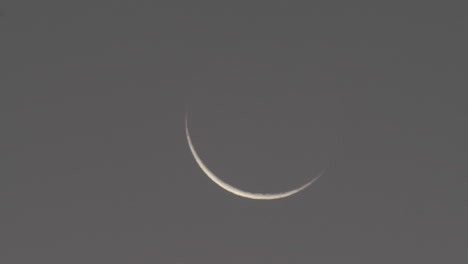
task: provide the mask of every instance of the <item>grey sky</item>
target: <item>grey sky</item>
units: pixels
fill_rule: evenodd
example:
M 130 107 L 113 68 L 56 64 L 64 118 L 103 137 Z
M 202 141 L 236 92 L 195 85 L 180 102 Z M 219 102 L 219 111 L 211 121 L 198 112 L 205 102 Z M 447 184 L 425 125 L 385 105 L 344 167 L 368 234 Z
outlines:
M 468 259 L 467 165 L 468 147 L 467 71 L 468 23 L 465 6 L 446 3 L 351 1 L 298 4 L 269 2 L 221 3 L 142 1 L 4 1 L 0 3 L 0 154 L 0 263 L 28 263 L 246 263 L 466 263 Z M 280 192 L 302 185 L 328 165 L 325 175 L 306 190 L 289 198 L 271 201 L 255 201 L 235 196 L 218 187 L 199 169 L 189 151 L 184 133 L 184 110 L 189 106 L 191 135 L 198 152 L 209 167 L 226 182 L 250 192 Z

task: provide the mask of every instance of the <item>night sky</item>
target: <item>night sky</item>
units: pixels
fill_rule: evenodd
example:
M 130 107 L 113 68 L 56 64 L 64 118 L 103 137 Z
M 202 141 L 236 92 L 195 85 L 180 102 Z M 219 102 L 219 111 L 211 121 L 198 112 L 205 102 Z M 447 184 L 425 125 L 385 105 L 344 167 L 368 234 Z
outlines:
M 412 3 L 408 1 L 306 1 L 220 2 L 136 0 L 31 1 L 3 0 L 0 9 L 0 264 L 34 263 L 57 264 L 107 263 L 118 264 L 318 263 L 323 264 L 468 263 L 468 26 L 467 5 L 439 1 Z M 220 188 L 202 172 L 191 155 L 185 136 L 184 121 L 186 109 L 193 142 L 207 166 L 228 183 L 249 192 L 282 192 L 301 186 L 326 167 L 326 173 L 306 190 L 285 199 L 262 201 L 241 198 Z

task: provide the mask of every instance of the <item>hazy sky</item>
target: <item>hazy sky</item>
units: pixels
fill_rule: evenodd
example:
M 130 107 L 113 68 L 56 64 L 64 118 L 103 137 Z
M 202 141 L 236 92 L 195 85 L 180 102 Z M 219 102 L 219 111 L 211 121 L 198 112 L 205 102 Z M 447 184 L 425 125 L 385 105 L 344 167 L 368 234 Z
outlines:
M 0 263 L 65 263 L 160 264 L 207 263 L 279 264 L 284 263 L 356 264 L 393 263 L 468 263 L 468 103 L 468 25 L 467 6 L 445 3 L 378 1 L 306 1 L 292 5 L 291 1 L 237 2 L 166 1 L 23 1 L 5 0 L 0 3 Z M 193 143 L 208 166 L 225 181 L 248 192 L 282 192 L 302 185 L 328 165 L 325 175 L 303 192 L 281 200 L 259 201 L 238 197 L 218 187 L 200 170 L 191 155 L 184 134 L 184 113 L 187 108 Z

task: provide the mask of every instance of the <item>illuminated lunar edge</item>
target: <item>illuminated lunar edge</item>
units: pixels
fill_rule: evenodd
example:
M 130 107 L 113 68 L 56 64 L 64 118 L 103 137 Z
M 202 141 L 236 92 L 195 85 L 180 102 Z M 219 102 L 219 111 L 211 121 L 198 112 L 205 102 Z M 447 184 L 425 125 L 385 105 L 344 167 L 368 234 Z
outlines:
M 187 114 L 185 116 L 185 128 L 187 140 L 192 154 L 197 163 L 204 173 L 214 182 L 222 188 L 229 192 L 239 196 L 251 199 L 264 200 L 270 200 L 284 198 L 290 196 L 299 192 L 303 190 L 309 186 L 321 177 L 325 171 L 325 169 L 321 171 L 318 175 L 308 182 L 300 187 L 287 192 L 266 194 L 260 193 L 252 193 L 245 191 L 239 189 L 225 182 L 219 178 L 207 167 L 199 156 L 194 147 L 189 133 L 188 127 Z

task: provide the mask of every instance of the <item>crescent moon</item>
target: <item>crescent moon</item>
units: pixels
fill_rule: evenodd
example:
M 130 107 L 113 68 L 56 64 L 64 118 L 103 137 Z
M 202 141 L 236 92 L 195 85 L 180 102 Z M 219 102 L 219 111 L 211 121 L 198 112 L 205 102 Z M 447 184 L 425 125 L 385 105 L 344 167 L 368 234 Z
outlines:
M 192 142 L 188 128 L 187 113 L 185 119 L 185 128 L 186 136 L 190 150 L 195 160 L 203 172 L 214 182 L 219 186 L 225 190 L 231 193 L 245 198 L 261 200 L 270 200 L 284 198 L 290 196 L 299 192 L 303 190 L 312 184 L 320 178 L 326 170 L 322 170 L 318 175 L 308 182 L 298 188 L 289 191 L 278 193 L 253 193 L 244 191 L 229 184 L 225 182 L 216 176 L 204 163 L 196 151 Z

